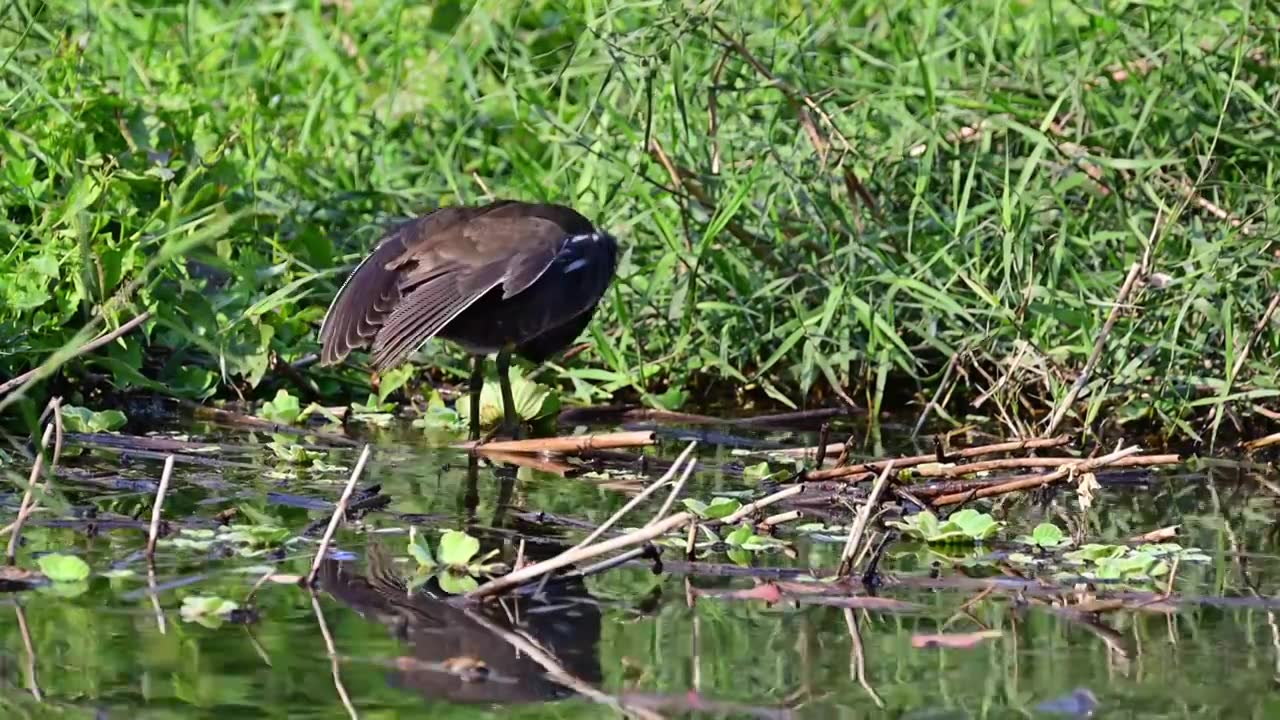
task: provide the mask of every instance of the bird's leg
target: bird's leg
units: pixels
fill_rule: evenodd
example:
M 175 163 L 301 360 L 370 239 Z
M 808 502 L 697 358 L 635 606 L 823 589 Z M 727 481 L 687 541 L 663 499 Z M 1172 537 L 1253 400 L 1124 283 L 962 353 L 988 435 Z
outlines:
M 484 379 L 484 371 L 485 355 L 476 355 L 473 360 L 473 365 L 470 383 L 470 417 L 469 440 L 478 441 L 480 437 L 480 417 L 481 395 Z
M 504 433 L 514 439 L 519 439 L 520 431 L 519 422 L 514 405 L 513 393 L 510 383 L 510 374 L 509 374 L 511 354 L 509 349 L 505 348 L 498 352 L 496 362 L 499 375 L 501 393 L 504 411 Z

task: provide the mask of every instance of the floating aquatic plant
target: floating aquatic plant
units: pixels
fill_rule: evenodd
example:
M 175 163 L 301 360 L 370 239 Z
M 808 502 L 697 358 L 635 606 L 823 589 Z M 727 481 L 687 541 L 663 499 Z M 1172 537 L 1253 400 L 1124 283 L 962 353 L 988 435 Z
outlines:
M 930 544 L 965 544 L 981 542 L 993 537 L 1004 524 L 993 519 L 991 515 L 967 508 L 958 511 L 949 516 L 946 521 L 941 521 L 932 513 L 926 510 L 906 517 L 900 521 L 892 521 L 886 524 L 902 530 L 906 536 L 922 540 Z
M 463 594 L 479 587 L 476 576 L 497 574 L 505 568 L 501 563 L 485 563 L 499 552 L 497 548 L 477 559 L 480 548 L 479 540 L 464 532 L 449 529 L 443 533 L 437 547 L 437 552 L 433 554 L 426 538 L 411 527 L 407 550 L 418 566 L 408 586 L 411 591 L 426 583 L 430 578 L 435 577 L 442 591 L 451 594 Z
M 509 374 L 514 410 L 517 417 L 526 422 L 533 422 L 556 413 L 559 409 L 559 395 L 549 387 L 525 378 L 516 367 L 512 367 Z M 480 399 L 480 423 L 482 427 L 491 427 L 501 422 L 504 416 L 503 402 L 500 387 L 495 383 L 486 383 L 482 389 Z M 470 403 L 468 398 L 464 398 L 455 405 L 455 411 L 460 421 L 469 425 L 470 417 Z

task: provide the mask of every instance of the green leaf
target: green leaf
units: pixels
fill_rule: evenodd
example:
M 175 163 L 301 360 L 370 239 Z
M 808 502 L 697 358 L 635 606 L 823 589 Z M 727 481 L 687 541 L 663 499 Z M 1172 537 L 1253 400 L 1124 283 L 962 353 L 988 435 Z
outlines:
M 1096 563 L 1106 560 L 1122 556 L 1128 551 L 1126 547 L 1117 545 L 1095 544 L 1090 543 L 1083 546 L 1077 550 L 1065 553 L 1063 557 L 1066 561 L 1079 563 L 1092 562 Z
M 731 546 L 742 547 L 754 534 L 752 529 L 749 525 L 744 525 L 739 527 L 731 533 L 725 538 L 725 542 Z
M 1002 524 L 994 520 L 989 514 L 979 512 L 970 508 L 966 508 L 959 511 L 948 518 L 948 523 L 953 523 L 957 526 L 970 538 L 975 541 L 981 541 L 993 537 L 999 530 Z
M 301 408 L 299 400 L 284 389 L 279 389 L 272 401 L 265 402 L 257 415 L 272 422 L 287 425 L 295 424 L 301 414 Z
M 43 585 L 36 587 L 39 592 L 61 598 L 68 599 L 74 598 L 84 594 L 89 588 L 89 583 L 83 579 L 78 581 L 62 582 L 55 582 L 47 585 Z
M 706 518 L 707 503 L 701 501 L 693 498 L 683 498 L 681 501 L 684 506 L 690 511 L 702 518 Z
M 424 537 L 418 534 L 415 527 L 411 526 L 409 534 L 408 551 L 412 557 L 416 560 L 420 568 L 427 569 L 435 567 L 436 563 L 433 557 L 428 543 Z
M 441 590 L 447 593 L 455 595 L 467 593 L 474 590 L 479 586 L 477 581 L 469 575 L 464 573 L 459 573 L 449 570 L 443 570 L 438 575 L 438 580 Z
M 183 549 L 188 549 L 196 551 L 205 551 L 212 547 L 214 543 L 214 539 L 194 539 L 183 537 L 161 539 L 159 543 L 166 546 Z
M 735 547 L 727 551 L 728 558 L 737 565 L 745 567 L 750 565 L 751 559 L 751 553 L 744 549 Z
M 709 504 L 693 498 L 685 498 L 681 501 L 689 511 L 705 519 L 721 519 L 732 514 L 741 508 L 741 502 L 734 498 L 720 496 L 712 499 Z
M 677 386 L 672 386 L 660 394 L 650 396 L 654 403 L 664 410 L 672 412 L 677 411 L 683 406 L 688 399 L 688 393 Z
M 275 527 L 279 527 L 282 523 L 274 516 L 266 513 L 249 504 L 241 504 L 237 506 L 238 511 L 248 517 L 252 524 Z
M 70 432 L 85 433 L 97 433 L 114 431 L 124 426 L 128 422 L 125 414 L 118 410 L 95 411 L 82 407 L 66 405 L 62 407 L 61 412 L 65 429 Z
M 267 444 L 277 458 L 286 462 L 294 464 L 302 464 L 324 458 L 325 452 L 311 451 L 299 444 L 288 442 L 274 441 Z
M 771 469 L 768 462 L 761 462 L 754 465 L 748 466 L 743 469 L 743 479 L 749 483 L 757 483 L 771 476 Z
M 407 594 L 411 594 L 415 592 L 429 581 L 434 575 L 433 569 L 423 566 L 419 566 L 415 571 L 406 584 L 406 590 Z
M 388 396 L 405 385 L 415 375 L 415 370 L 412 364 L 404 363 L 381 374 L 377 394 L 378 404 L 385 403 Z
M 513 405 L 517 418 L 524 421 L 533 421 L 557 412 L 559 408 L 559 396 L 549 387 L 527 379 L 520 372 L 517 368 L 511 367 L 509 373 Z M 486 382 L 481 390 L 480 405 L 480 423 L 482 427 L 491 427 L 502 421 L 504 414 L 500 386 L 498 382 Z M 455 405 L 455 411 L 460 421 L 465 425 L 470 421 L 470 399 L 464 396 Z
M 84 560 L 77 556 L 57 553 L 51 553 L 38 558 L 37 563 L 42 573 L 53 582 L 75 582 L 84 580 L 90 576 L 90 567 Z
M 1041 523 L 1034 528 L 1030 536 L 1023 535 L 1016 538 L 1016 542 L 1027 545 L 1033 545 L 1048 549 L 1056 548 L 1060 546 L 1070 544 L 1070 540 L 1061 529 L 1052 523 Z
M 705 517 L 708 519 L 720 519 L 731 515 L 739 510 L 742 506 L 741 502 L 735 498 L 723 497 L 716 497 L 705 507 Z
M 278 547 L 291 537 L 292 533 L 288 529 L 273 525 L 237 525 L 233 527 L 220 529 L 216 537 L 216 541 L 240 546 L 244 549 L 257 549 Z
M 442 535 L 438 548 L 438 558 L 440 563 L 450 567 L 465 567 L 481 548 L 478 540 L 464 532 L 449 530 Z
M 886 524 L 901 529 L 906 534 L 931 544 L 960 543 L 966 544 L 981 541 L 992 537 L 1003 526 L 987 514 L 970 509 L 963 509 L 950 516 L 945 523 L 940 523 L 936 516 L 927 511 L 908 516 L 903 521 L 894 521 Z
M 202 596 L 197 595 L 184 597 L 180 613 L 181 617 L 188 622 L 195 622 L 210 628 L 217 628 L 225 618 L 240 607 L 238 603 L 216 596 Z

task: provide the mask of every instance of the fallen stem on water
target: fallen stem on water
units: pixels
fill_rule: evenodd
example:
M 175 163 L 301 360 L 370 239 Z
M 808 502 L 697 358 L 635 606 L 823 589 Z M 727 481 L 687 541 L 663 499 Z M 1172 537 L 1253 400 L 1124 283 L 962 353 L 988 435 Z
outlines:
M 595 450 L 650 446 L 656 444 L 656 433 L 649 431 L 629 431 L 623 432 L 504 441 L 494 441 L 481 444 L 475 441 L 456 444 L 455 447 L 476 452 L 497 451 L 530 453 L 543 452 L 563 454 L 575 454 Z
M 841 564 L 837 575 L 842 578 L 847 576 L 853 571 L 853 562 L 872 513 L 891 476 L 894 463 L 890 460 L 877 478 L 866 500 L 860 509 L 853 525 L 842 553 Z
M 634 508 L 670 481 L 686 458 L 696 446 L 696 442 L 691 442 L 664 475 L 635 496 L 606 521 L 589 534 L 571 549 L 578 549 L 588 546 L 603 534 Z
M 306 578 L 306 584 L 311 587 L 327 553 L 328 547 L 334 534 L 344 515 L 355 486 L 367 462 L 371 452 L 370 446 L 366 444 L 337 504 L 315 555 L 311 569 Z
M 1047 485 L 1069 477 L 1075 473 L 1086 472 L 1109 465 L 1119 460 L 1139 453 L 1142 449 L 1137 446 L 1133 446 L 1096 458 L 1084 459 L 1071 465 L 1064 466 L 1053 472 L 1041 475 L 1035 475 L 988 487 L 975 489 L 971 491 L 942 495 L 932 500 L 931 504 L 935 507 L 963 502 L 968 500 L 995 496 Z
M 477 600 L 524 584 L 560 568 L 614 551 L 645 543 L 695 519 L 689 512 L 681 512 L 653 525 L 586 547 L 569 549 L 547 560 L 533 564 L 488 582 L 463 596 L 469 600 Z
M 174 455 L 169 455 L 165 461 L 160 482 L 153 506 L 145 555 L 149 562 L 153 559 L 158 538 L 164 500 L 167 492 L 174 466 Z
M 879 473 L 886 463 L 892 460 L 896 468 L 902 469 L 929 463 L 936 463 L 939 459 L 936 453 L 880 460 L 857 464 L 806 472 L 803 477 L 804 481 L 830 480 L 863 473 Z M 963 459 L 1001 453 L 1050 448 L 1068 444 L 1071 438 L 1068 434 L 1051 438 L 1031 438 L 960 449 L 946 454 L 946 459 Z

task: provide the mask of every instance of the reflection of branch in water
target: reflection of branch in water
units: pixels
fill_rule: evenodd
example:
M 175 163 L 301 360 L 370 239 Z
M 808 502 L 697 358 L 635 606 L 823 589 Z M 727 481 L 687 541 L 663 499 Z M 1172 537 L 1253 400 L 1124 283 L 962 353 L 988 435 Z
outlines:
M 340 678 L 339 658 L 337 654 L 335 645 L 326 622 L 316 594 L 312 589 L 309 593 L 312 607 L 324 641 L 331 664 L 331 668 L 334 685 L 343 704 L 352 719 L 358 720 L 358 715 Z
M 568 672 L 559 661 L 535 640 L 522 631 L 514 631 L 503 629 L 472 610 L 463 610 L 468 617 L 500 638 L 514 649 L 533 660 L 543 668 L 550 679 L 596 702 L 610 707 L 631 717 L 661 720 L 662 716 L 650 710 L 625 706 L 618 698 L 605 693 Z
M 1128 661 L 1134 656 L 1134 651 L 1130 646 L 1123 634 L 1089 614 L 1069 607 L 1046 605 L 1054 614 L 1066 620 L 1087 630 L 1102 640 L 1111 652 L 1111 656 L 1122 662 L 1127 667 Z M 1033 604 L 1039 604 L 1032 600 Z
M 850 673 L 851 679 L 855 679 L 865 690 L 879 708 L 885 708 L 883 701 L 866 679 L 864 652 L 857 620 L 853 609 L 847 608 L 843 611 L 851 642 L 851 658 Z
M 26 620 L 24 608 L 19 604 L 15 604 L 14 606 L 27 658 L 24 670 L 28 687 L 37 702 L 44 702 L 38 682 L 36 671 L 36 655 L 34 647 Z
M 156 620 L 159 632 L 162 636 L 166 634 L 166 624 L 165 615 L 159 600 L 154 562 L 149 560 L 147 563 L 147 581 L 148 593 Z
M 441 599 L 437 582 L 432 580 L 421 590 L 409 595 L 402 579 L 396 574 L 384 549 L 372 543 L 367 551 L 368 574 L 358 576 L 348 564 L 329 559 L 323 564 L 318 586 L 366 618 L 383 624 L 409 652 L 394 662 L 393 684 L 413 690 L 425 698 L 461 703 L 520 703 L 553 701 L 570 696 L 575 689 L 550 676 L 542 666 L 495 634 L 485 623 L 503 629 L 520 630 L 564 666 L 570 676 L 593 684 L 601 681 L 602 675 L 596 655 L 601 623 L 599 608 L 587 599 L 581 583 L 556 582 L 548 591 L 554 605 L 516 596 L 505 597 L 505 608 L 495 603 L 471 615 Z

